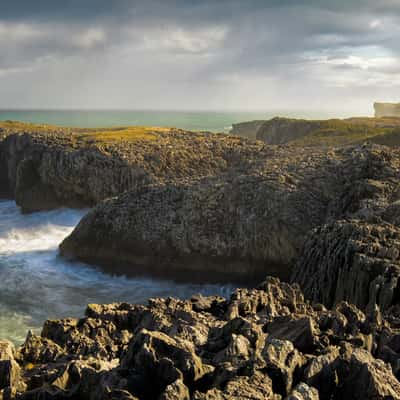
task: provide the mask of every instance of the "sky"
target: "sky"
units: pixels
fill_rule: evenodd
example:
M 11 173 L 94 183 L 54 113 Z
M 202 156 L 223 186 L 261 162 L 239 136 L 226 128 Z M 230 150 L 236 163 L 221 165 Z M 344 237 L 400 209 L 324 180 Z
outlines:
M 62 0 L 0 0 L 0 108 L 53 108 L 203 110 L 328 110 L 369 115 L 374 101 L 400 101 L 400 0 L 231 0 Z

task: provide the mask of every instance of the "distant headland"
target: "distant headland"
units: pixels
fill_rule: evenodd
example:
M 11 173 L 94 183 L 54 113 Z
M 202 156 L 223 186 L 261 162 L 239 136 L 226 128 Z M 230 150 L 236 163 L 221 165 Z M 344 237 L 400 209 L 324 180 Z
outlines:
M 375 116 L 376 118 L 387 117 L 400 117 L 400 103 L 383 103 L 375 102 L 374 105 L 375 112 Z

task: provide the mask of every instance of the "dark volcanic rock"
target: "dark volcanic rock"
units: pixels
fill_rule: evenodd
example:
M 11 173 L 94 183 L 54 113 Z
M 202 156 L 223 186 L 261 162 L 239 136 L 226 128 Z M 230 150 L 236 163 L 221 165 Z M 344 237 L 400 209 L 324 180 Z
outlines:
M 400 311 L 393 308 L 372 323 L 354 306 L 344 303 L 331 310 L 305 302 L 298 286 L 280 282 L 275 278 L 269 278 L 257 289 L 239 289 L 222 305 L 222 299 L 217 297 L 203 298 L 201 308 L 197 300 L 153 299 L 146 305 L 117 304 L 88 306 L 86 317 L 79 320 L 69 319 L 46 322 L 40 338 L 29 333 L 25 344 L 15 352 L 10 344 L 5 342 L 0 347 L 0 393 L 4 399 L 74 399 L 107 400 L 112 399 L 167 400 L 290 399 L 295 400 L 386 399 L 400 399 L 400 384 L 398 380 L 398 361 L 400 357 Z M 304 326 L 313 326 L 305 336 L 310 336 L 304 343 L 296 332 L 304 332 Z M 296 331 L 300 320 L 302 328 Z M 232 311 L 237 309 L 241 316 Z
M 183 182 L 165 185 L 155 185 L 132 191 L 100 204 L 83 219 L 72 234 L 60 245 L 61 253 L 67 256 L 104 263 L 132 265 L 132 272 L 156 270 L 162 274 L 170 273 L 175 279 L 186 272 L 193 280 L 197 275 L 201 278 L 210 277 L 236 280 L 243 278 L 249 281 L 257 281 L 267 272 L 287 279 L 290 274 L 289 264 L 298 253 L 308 232 L 325 221 L 332 198 L 339 197 L 343 189 L 343 180 L 347 170 L 346 160 L 352 157 L 350 151 L 327 152 L 314 149 L 274 148 L 270 147 L 253 156 L 249 165 L 218 176 L 195 182 Z
M 396 237 L 386 241 L 390 229 L 380 225 L 383 221 L 394 223 L 399 220 L 398 192 L 400 152 L 376 145 L 366 145 L 333 150 L 286 147 L 267 147 L 243 169 L 234 169 L 229 172 L 197 181 L 143 187 L 139 190 L 131 191 L 98 205 L 80 223 L 73 232 L 60 246 L 61 253 L 69 257 L 111 265 L 115 271 L 116 265 L 126 265 L 124 272 L 155 272 L 175 278 L 181 277 L 200 278 L 211 277 L 217 280 L 245 280 L 253 282 L 268 273 L 288 280 L 294 261 L 300 256 L 293 278 L 304 286 L 306 295 L 316 300 L 333 304 L 331 290 L 345 291 L 335 299 L 353 301 L 354 290 L 336 286 L 340 259 L 345 254 L 342 247 L 333 245 L 342 239 L 344 247 L 348 245 L 349 234 L 339 232 L 341 228 L 335 229 L 324 242 L 324 232 L 333 229 L 324 225 L 344 218 L 364 221 L 369 226 L 373 223 L 379 225 L 378 230 L 388 232 L 380 238 L 390 247 L 373 256 L 387 260 L 398 255 Z M 367 277 L 368 282 L 359 291 L 364 298 L 355 302 L 363 308 L 368 302 L 369 294 L 364 287 L 386 268 L 382 267 L 378 274 L 377 267 Z M 323 292 L 323 297 L 311 293 L 313 283 L 320 276 L 325 285 L 318 284 L 317 290 Z M 360 229 L 353 242 L 368 241 L 366 231 Z M 317 227 L 314 239 L 311 231 Z M 339 257 L 329 253 L 329 247 Z M 361 255 L 368 245 L 364 245 Z M 315 273 L 320 266 L 322 271 Z
M 105 199 L 150 183 L 160 183 L 177 180 L 213 175 L 237 165 L 247 165 L 250 154 L 255 154 L 263 147 L 262 143 L 251 142 L 241 138 L 209 133 L 195 133 L 178 130 L 160 131 L 155 129 L 144 134 L 120 135 L 118 129 L 110 131 L 117 139 L 111 140 L 102 139 L 101 130 L 91 137 L 89 132 L 82 132 L 82 129 L 38 129 L 26 132 L 22 129 L 12 129 L 0 138 L 0 180 L 0 190 L 14 196 L 24 211 L 33 211 L 63 206 L 71 206 L 76 207 L 91 206 Z M 106 132 L 106 139 L 111 134 Z
M 305 295 L 314 301 L 330 305 L 337 303 L 342 300 L 347 300 L 363 308 L 377 304 L 384 310 L 399 300 L 400 292 L 400 229 L 396 226 L 386 223 L 378 225 L 356 220 L 347 222 L 341 221 L 330 224 L 317 229 L 311 233 L 306 242 L 299 260 L 296 266 L 293 278 L 303 287 Z

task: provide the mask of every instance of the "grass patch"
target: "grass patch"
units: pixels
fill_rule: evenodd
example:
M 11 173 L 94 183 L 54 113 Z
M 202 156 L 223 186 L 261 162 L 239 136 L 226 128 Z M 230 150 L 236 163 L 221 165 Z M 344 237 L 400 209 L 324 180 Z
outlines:
M 0 121 L 0 129 L 8 130 L 18 132 L 29 132 L 27 133 L 36 132 L 53 132 L 57 130 L 64 129 L 59 127 L 51 125 L 45 124 L 36 124 L 24 122 L 7 120 L 5 121 Z
M 320 121 L 316 128 L 302 138 L 297 139 L 292 142 L 299 145 L 312 146 L 327 145 L 332 146 L 336 146 L 354 144 L 359 144 L 367 141 L 394 146 L 400 146 L 400 119 L 395 119 L 353 118 L 346 120 L 334 120 Z
M 85 132 L 73 133 L 73 138 L 79 141 L 89 143 L 93 142 L 96 143 L 106 143 L 124 141 L 151 141 L 157 139 L 157 133 L 162 132 L 166 132 L 170 131 L 170 128 L 148 127 L 129 127 L 127 128 L 119 128 L 108 130 L 93 130 Z

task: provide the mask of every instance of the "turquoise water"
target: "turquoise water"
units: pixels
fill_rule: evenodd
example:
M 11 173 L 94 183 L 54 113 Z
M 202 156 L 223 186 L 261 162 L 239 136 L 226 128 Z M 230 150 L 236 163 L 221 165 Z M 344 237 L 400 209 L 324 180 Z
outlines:
M 148 298 L 172 296 L 186 298 L 196 293 L 213 294 L 229 296 L 235 286 L 228 285 L 178 283 L 166 280 L 135 277 L 114 276 L 102 272 L 94 266 L 69 261 L 58 256 L 58 245 L 73 229 L 85 212 L 84 210 L 61 209 L 52 211 L 29 214 L 22 214 L 13 201 L 0 201 L 0 338 L 7 338 L 19 344 L 23 341 L 29 329 L 38 330 L 46 318 L 81 317 L 88 303 L 108 303 L 122 301 L 137 303 L 146 302 Z
M 145 111 L 85 110 L 0 110 L 0 120 L 15 120 L 36 123 L 41 123 L 75 127 L 103 127 L 137 125 L 144 126 L 176 127 L 189 130 L 203 130 L 219 132 L 228 132 L 231 128 L 231 124 L 245 121 L 249 121 L 257 119 L 267 119 L 277 116 L 283 116 L 301 118 L 319 118 L 340 117 L 341 115 L 330 114 L 326 112 L 312 111 L 288 111 L 280 110 L 264 112 L 263 111 L 245 112 L 173 111 Z

